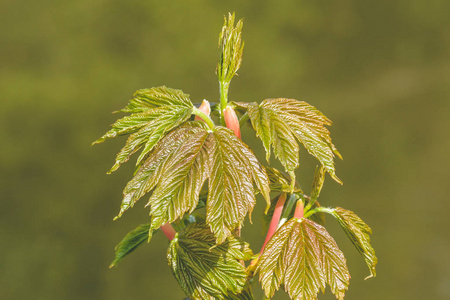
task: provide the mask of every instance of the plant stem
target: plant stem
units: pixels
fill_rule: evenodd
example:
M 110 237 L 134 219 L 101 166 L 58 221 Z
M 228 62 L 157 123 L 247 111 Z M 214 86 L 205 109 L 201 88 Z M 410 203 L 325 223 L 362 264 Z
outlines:
M 223 126 L 227 125 L 225 123 L 224 115 L 223 117 L 224 111 L 226 109 L 228 101 L 228 95 L 229 83 L 222 81 L 220 81 L 220 117 L 221 125 Z
M 208 126 L 211 130 L 215 128 L 215 125 L 211 118 L 203 112 L 197 108 L 195 107 L 193 107 L 193 109 L 192 114 L 193 114 L 201 118 Z
M 281 219 L 278 225 L 278 228 L 282 226 L 288 219 L 291 212 L 295 204 L 299 198 L 299 196 L 295 194 L 291 194 L 289 199 L 286 205 L 282 214 Z
M 288 174 L 289 174 L 291 178 L 290 189 L 290 193 L 292 194 L 294 190 L 295 186 L 295 182 L 296 176 L 294 171 L 289 171 Z
M 316 213 L 321 212 L 328 213 L 333 215 L 334 209 L 325 207 L 318 207 L 316 208 L 308 211 L 304 214 L 304 218 L 307 218 Z
M 239 125 L 242 127 L 247 121 L 249 118 L 249 116 L 247 112 L 243 115 L 242 116 L 239 121 Z
M 265 240 L 265 241 L 261 249 L 260 253 L 262 253 L 267 243 L 276 231 L 278 227 L 278 223 L 279 223 L 282 212 L 286 199 L 286 193 L 282 193 L 278 199 L 275 208 L 271 221 Z

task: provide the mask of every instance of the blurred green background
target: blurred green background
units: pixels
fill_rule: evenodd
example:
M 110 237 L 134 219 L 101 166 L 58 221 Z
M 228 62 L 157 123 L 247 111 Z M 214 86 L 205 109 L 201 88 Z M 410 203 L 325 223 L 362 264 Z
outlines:
M 148 210 L 143 208 L 144 200 L 117 221 L 111 221 L 119 209 L 122 190 L 132 173 L 132 163 L 109 176 L 105 175 L 125 139 L 120 139 L 92 147 L 91 142 L 101 136 L 118 116 L 109 113 L 125 106 L 135 90 L 164 84 L 190 94 L 193 101 L 218 100 L 218 86 L 215 74 L 218 35 L 227 11 L 236 11 L 237 17 L 244 18 L 244 39 L 246 43 L 242 67 L 231 85 L 230 96 L 233 101 L 258 101 L 272 97 L 289 97 L 307 101 L 318 108 L 334 121 L 332 138 L 345 160 L 337 162 L 337 174 L 344 182 L 343 187 L 327 178 L 321 198 L 323 205 L 337 205 L 354 211 L 374 229 L 372 240 L 379 260 L 377 278 L 363 281 L 369 273 L 362 259 L 332 219 L 328 221 L 329 229 L 346 255 L 352 278 L 346 299 L 436 299 L 450 299 L 450 220 L 448 216 L 450 188 L 448 170 L 450 166 L 450 0 L 306 1 L 151 1 L 137 0 L 23 1 L 1 0 L 0 8 L 0 299 L 182 299 L 184 295 L 167 266 L 165 255 L 168 243 L 161 234 L 123 261 L 117 269 L 109 270 L 114 246 L 129 230 L 148 220 Z M 254 226 L 244 226 L 244 234 L 256 251 L 263 242 L 260 218 L 263 206 L 261 200 L 254 214 Z M 298 177 L 307 192 L 316 162 L 303 151 Z M 244 129 L 244 139 L 262 156 L 262 147 L 250 129 Z M 288 299 L 282 291 L 273 299 Z M 334 299 L 328 292 L 319 299 Z M 262 292 L 256 287 L 257 299 L 261 299 Z

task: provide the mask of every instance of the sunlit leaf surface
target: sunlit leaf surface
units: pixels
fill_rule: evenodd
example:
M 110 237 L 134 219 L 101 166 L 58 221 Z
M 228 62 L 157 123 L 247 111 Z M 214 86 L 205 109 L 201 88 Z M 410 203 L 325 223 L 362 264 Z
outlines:
M 316 300 L 319 291 L 324 291 L 327 283 L 338 299 L 343 299 L 345 291 L 348 286 L 350 277 L 343 254 L 337 246 L 334 240 L 329 234 L 324 227 L 310 220 L 293 218 L 279 228 L 267 244 L 258 264 L 260 275 L 259 279 L 267 297 L 271 298 L 282 284 L 292 299 Z
M 247 112 L 258 137 L 262 140 L 267 156 L 268 161 L 272 150 L 287 171 L 294 171 L 299 165 L 299 147 L 298 142 L 302 143 L 309 153 L 316 157 L 328 172 L 336 181 L 341 182 L 335 174 L 334 159 L 335 155 L 341 157 L 331 140 L 330 133 L 324 125 L 331 125 L 331 121 L 314 107 L 305 102 L 292 99 L 279 98 L 277 99 L 266 99 L 261 104 L 253 103 L 244 104 L 240 103 L 237 104 L 247 108 Z
M 134 97 L 125 108 L 120 111 L 125 112 L 133 113 L 132 114 L 117 121 L 112 125 L 112 129 L 94 143 L 99 143 L 119 135 L 131 134 L 123 147 L 116 157 L 116 161 L 110 172 L 117 170 L 121 164 L 127 161 L 131 155 L 144 147 L 137 161 L 137 166 L 166 133 L 186 121 L 191 115 L 193 105 L 189 99 L 189 95 L 185 94 L 181 91 L 162 86 L 154 88 L 140 90 L 135 93 Z
M 369 277 L 373 277 L 376 276 L 376 270 L 377 258 L 375 255 L 375 251 L 370 243 L 370 234 L 372 234 L 371 228 L 360 218 L 353 212 L 339 207 L 333 209 L 333 213 L 338 220 L 341 226 L 356 248 L 361 254 L 363 256 L 371 274 Z
M 145 194 L 153 190 L 152 194 L 148 202 L 152 219 L 152 229 L 156 229 L 165 223 L 174 221 L 186 212 L 192 212 L 197 205 L 201 189 L 208 178 L 208 195 L 206 207 L 206 220 L 216 236 L 219 243 L 224 241 L 227 236 L 231 235 L 232 231 L 243 222 L 246 215 L 252 211 L 255 204 L 255 185 L 268 202 L 269 196 L 269 186 L 267 174 L 254 155 L 242 141 L 235 137 L 232 131 L 223 127 L 217 126 L 214 131 L 210 131 L 203 122 L 190 122 L 172 131 L 160 141 L 143 163 L 133 179 L 126 186 L 119 216 Z
M 253 299 L 250 291 L 246 291 L 241 295 L 236 295 L 242 292 L 247 282 L 247 274 L 244 267 L 238 260 L 249 260 L 253 254 L 247 243 L 243 242 L 239 238 L 231 236 L 226 238 L 222 244 L 216 246 L 216 238 L 207 225 L 203 223 L 193 223 L 180 232 L 177 237 L 171 243 L 168 252 L 168 256 L 169 264 L 176 279 L 186 294 L 192 299 Z

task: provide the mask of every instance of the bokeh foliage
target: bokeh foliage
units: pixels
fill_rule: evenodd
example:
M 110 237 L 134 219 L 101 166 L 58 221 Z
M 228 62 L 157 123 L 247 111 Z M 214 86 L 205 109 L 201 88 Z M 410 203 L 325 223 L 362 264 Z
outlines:
M 111 141 L 108 146 L 90 147 L 90 142 L 101 135 L 117 117 L 106 112 L 122 109 L 137 88 L 165 85 L 182 89 L 198 102 L 204 99 L 218 101 L 215 69 L 217 58 L 217 32 L 227 11 L 236 11 L 237 18 L 245 17 L 245 45 L 244 60 L 229 94 L 230 100 L 260 101 L 268 97 L 298 98 L 312 104 L 333 120 L 333 140 L 345 159 L 336 165 L 344 186 L 329 181 L 321 194 L 322 204 L 338 204 L 356 212 L 375 230 L 372 241 L 380 261 L 376 279 L 365 281 L 358 279 L 367 274 L 366 267 L 338 227 L 332 234 L 348 258 L 348 265 L 353 277 L 346 299 L 449 299 L 450 267 L 447 215 L 449 187 L 448 183 L 450 110 L 450 24 L 448 17 L 450 2 L 443 0 L 347 1 L 140 1 L 21 1 L 3 0 L 0 4 L 0 141 L 0 299 L 183 299 L 183 292 L 178 288 L 165 259 L 167 244 L 161 235 L 154 235 L 154 243 L 144 246 L 117 269 L 109 271 L 114 246 L 131 228 L 148 221 L 145 209 L 134 210 L 114 223 L 122 189 L 133 170 L 132 166 L 124 166 L 112 176 L 104 175 L 124 141 Z M 297 176 L 303 187 L 309 187 L 316 161 L 304 157 Z M 262 244 L 262 232 L 255 231 L 246 238 L 255 249 Z M 263 146 L 257 154 L 264 159 Z M 254 223 L 261 222 L 254 211 Z

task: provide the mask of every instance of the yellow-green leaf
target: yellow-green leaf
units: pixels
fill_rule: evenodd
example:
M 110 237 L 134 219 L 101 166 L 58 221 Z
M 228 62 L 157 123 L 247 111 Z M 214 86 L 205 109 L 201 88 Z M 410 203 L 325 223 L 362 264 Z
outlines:
M 150 153 L 149 157 L 144 161 L 134 177 L 126 186 L 120 212 L 118 218 L 131 207 L 145 194 L 153 191 L 148 203 L 152 219 L 151 228 L 156 229 L 167 222 L 173 222 L 187 212 L 192 212 L 198 204 L 200 191 L 208 178 L 208 196 L 206 206 L 206 220 L 217 239 L 218 243 L 223 242 L 227 236 L 231 235 L 233 230 L 242 224 L 246 215 L 252 211 L 255 204 L 255 186 L 269 202 L 269 185 L 267 174 L 254 155 L 242 141 L 235 137 L 232 131 L 223 127 L 217 126 L 214 131 L 210 131 L 205 123 L 194 120 L 172 131 L 163 138 Z
M 247 112 L 257 135 L 262 141 L 269 160 L 271 153 L 271 149 L 287 171 L 293 171 L 299 166 L 299 147 L 298 142 L 302 143 L 309 153 L 317 158 L 322 165 L 332 177 L 336 181 L 341 182 L 335 173 L 334 160 L 335 155 L 341 157 L 331 140 L 330 133 L 324 125 L 331 125 L 331 121 L 314 107 L 305 102 L 292 99 L 279 98 L 277 99 L 266 99 L 260 104 L 250 102 L 247 106 Z
M 252 299 L 251 293 L 245 292 L 244 288 L 247 282 L 247 274 L 245 268 L 238 260 L 248 260 L 252 258 L 253 254 L 247 243 L 234 236 L 227 237 L 221 245 L 216 245 L 214 235 L 206 224 L 202 223 L 194 223 L 189 225 L 182 231 L 177 236 L 170 244 L 168 255 L 169 264 L 176 279 L 186 294 L 192 299 L 205 299 L 209 300 L 220 299 Z M 243 292 L 241 296 L 238 295 Z
M 368 278 L 376 276 L 376 270 L 377 258 L 375 254 L 375 250 L 370 243 L 370 234 L 372 234 L 371 228 L 360 218 L 353 212 L 339 207 L 333 209 L 333 214 L 337 219 L 343 229 L 354 245 L 358 251 L 363 257 L 369 269 L 371 274 Z
M 121 216 L 128 208 L 133 207 L 138 200 L 147 193 L 154 189 L 162 177 L 166 172 L 164 165 L 167 160 L 174 155 L 181 145 L 193 135 L 200 134 L 206 130 L 202 127 L 205 123 L 195 122 L 197 126 L 184 126 L 180 127 L 166 135 L 156 146 L 148 157 L 139 168 L 135 176 L 127 184 L 123 192 L 123 200 L 119 214 L 116 218 Z
M 276 169 L 276 168 L 265 166 L 266 171 L 268 175 L 270 184 L 270 188 L 271 192 L 283 192 L 290 193 L 291 191 L 291 177 L 287 174 Z M 302 192 L 301 188 L 298 185 L 296 181 L 293 192 Z
M 269 241 L 260 257 L 257 269 L 260 273 L 259 279 L 267 297 L 271 298 L 282 284 L 292 299 L 316 300 L 319 291 L 324 292 L 327 283 L 338 299 L 342 299 L 350 279 L 344 256 L 337 246 L 334 240 L 329 234 L 324 227 L 310 220 L 293 218 L 278 229 Z
M 251 213 L 255 204 L 255 195 L 253 185 L 253 181 L 261 192 L 267 202 L 268 207 L 270 204 L 269 187 L 267 174 L 254 155 L 243 142 L 236 137 L 230 129 L 219 126 L 210 134 L 208 141 L 209 173 L 209 190 L 207 204 L 207 221 L 217 238 L 217 242 L 220 243 L 224 241 L 226 237 L 232 235 L 232 230 L 242 224 L 247 213 Z
M 138 166 L 143 159 L 166 133 L 186 121 L 191 115 L 193 109 L 193 105 L 189 99 L 189 95 L 185 94 L 181 91 L 162 86 L 150 89 L 141 90 L 135 93 L 134 97 L 127 106 L 121 111 L 126 112 L 131 112 L 132 114 L 117 121 L 112 125 L 112 129 L 93 143 L 101 143 L 107 139 L 115 137 L 119 135 L 131 134 L 127 140 L 125 145 L 118 154 L 114 165 L 109 172 L 112 172 L 118 169 L 122 163 L 126 162 L 132 154 L 144 147 L 137 161 Z

